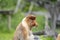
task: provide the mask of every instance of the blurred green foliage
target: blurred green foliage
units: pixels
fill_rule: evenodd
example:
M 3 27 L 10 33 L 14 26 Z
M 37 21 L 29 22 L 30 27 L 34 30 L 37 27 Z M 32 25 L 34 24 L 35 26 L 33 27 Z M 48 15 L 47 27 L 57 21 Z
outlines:
M 23 13 L 18 12 L 17 14 L 11 15 L 12 19 L 11 20 L 11 29 L 15 29 L 16 27 L 20 22 L 24 16 Z M 7 19 L 8 21 L 6 14 L 5 16 L 1 15 L 0 24 L 0 31 L 3 32 L 8 32 L 8 29 L 7 22 L 8 24 Z
M 16 6 L 17 0 L 0 0 L 0 9 L 9 9 Z
M 53 38 L 48 36 L 49 37 L 40 36 L 40 40 L 53 40 Z
M 1 15 L 0 13 L 0 40 L 12 40 L 13 38 L 14 32 L 17 26 L 25 16 L 24 13 L 21 13 L 20 9 L 16 14 L 10 16 L 12 17 L 11 22 L 11 29 L 12 27 L 11 32 L 8 31 L 7 24 L 7 16 L 5 15 Z M 9 9 L 15 9 L 17 1 L 18 0 L 0 0 L 0 10 L 9 10 L 7 9 L 11 10 Z M 44 28 L 44 24 L 45 26 L 44 22 L 45 18 L 44 20 L 44 16 L 35 16 L 38 18 L 36 19 L 39 25 L 37 28 L 33 28 L 34 33 L 36 31 L 43 30 Z M 30 4 L 31 3 L 27 2 L 25 8 L 24 7 L 23 12 L 26 12 L 28 11 Z M 34 5 L 33 11 L 37 11 L 44 10 L 44 8 L 36 6 L 36 8 Z M 52 40 L 50 37 L 48 38 L 41 37 L 41 40 Z M 8 32 L 9 32 L 9 33 L 8 34 Z
M 10 9 L 15 9 L 17 1 L 18 0 L 0 0 L 0 10 L 9 10 L 7 9 L 12 10 Z M 12 18 L 11 25 L 12 23 L 11 27 L 12 25 L 12 29 L 15 29 L 16 27 L 22 19 L 24 16 L 23 12 L 22 14 L 20 10 L 19 8 L 19 10 L 16 14 L 12 15 L 11 14 Z M 7 16 L 5 15 L 0 14 L 0 31 L 4 32 L 8 31 L 7 22 Z M 28 11 L 30 4 L 30 2 L 27 2 L 25 7 L 23 11 L 24 12 Z M 34 7 L 33 10 L 33 11 L 37 11 L 42 9 L 43 11 L 43 8 L 37 7 L 38 8 Z M 45 20 L 41 17 L 40 16 L 41 20 L 39 20 L 39 17 L 37 17 L 38 19 L 37 20 L 39 21 L 37 22 L 42 22 L 42 20 Z M 41 26 L 45 23 L 43 23 L 39 26 Z M 41 29 L 43 28 L 42 26 Z M 22 1 L 23 1 L 24 0 L 22 0 Z
M 13 37 L 14 33 L 0 33 L 0 40 L 13 40 Z

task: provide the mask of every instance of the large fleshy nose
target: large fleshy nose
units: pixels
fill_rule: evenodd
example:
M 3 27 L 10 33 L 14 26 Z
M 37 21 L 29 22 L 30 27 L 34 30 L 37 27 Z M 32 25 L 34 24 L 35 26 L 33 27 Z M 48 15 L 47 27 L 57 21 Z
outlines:
M 36 23 L 36 27 L 38 27 L 38 23 Z
M 34 22 L 33 24 L 32 22 L 32 26 L 38 27 L 38 23 Z
M 37 24 L 36 19 L 34 22 L 36 27 L 38 27 L 38 22 Z

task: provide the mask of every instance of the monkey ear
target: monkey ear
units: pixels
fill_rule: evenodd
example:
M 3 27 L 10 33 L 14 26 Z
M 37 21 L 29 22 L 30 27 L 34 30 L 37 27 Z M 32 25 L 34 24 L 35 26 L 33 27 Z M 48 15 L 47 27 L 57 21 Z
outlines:
M 30 15 L 26 17 L 30 18 L 28 19 L 34 20 L 37 18 L 33 15 Z

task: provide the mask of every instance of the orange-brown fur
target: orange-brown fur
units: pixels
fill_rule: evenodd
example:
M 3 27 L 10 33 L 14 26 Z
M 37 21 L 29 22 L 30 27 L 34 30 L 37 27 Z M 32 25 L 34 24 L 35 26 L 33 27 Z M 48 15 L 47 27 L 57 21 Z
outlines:
M 22 22 L 17 26 L 14 36 L 14 40 L 21 40 L 21 38 L 24 38 L 22 40 L 29 40 L 29 31 L 31 31 L 32 27 L 37 26 L 36 17 L 33 15 L 29 15 L 25 17 L 27 18 L 24 20 L 27 24 L 27 26 L 24 25 L 26 24 L 22 24 Z M 24 26 L 25 26 L 25 27 L 24 28 Z M 20 38 L 20 36 L 21 36 L 21 37 Z
M 60 35 L 59 33 L 56 39 L 56 40 L 60 40 Z

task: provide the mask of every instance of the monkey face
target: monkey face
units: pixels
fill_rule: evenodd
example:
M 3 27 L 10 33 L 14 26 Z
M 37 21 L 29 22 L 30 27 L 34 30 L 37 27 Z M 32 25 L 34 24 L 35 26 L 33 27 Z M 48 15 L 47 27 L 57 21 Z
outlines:
M 27 24 L 31 27 L 37 26 L 35 27 L 39 26 L 38 25 L 36 21 L 36 17 L 33 15 L 28 15 L 26 19 L 27 19 Z

